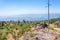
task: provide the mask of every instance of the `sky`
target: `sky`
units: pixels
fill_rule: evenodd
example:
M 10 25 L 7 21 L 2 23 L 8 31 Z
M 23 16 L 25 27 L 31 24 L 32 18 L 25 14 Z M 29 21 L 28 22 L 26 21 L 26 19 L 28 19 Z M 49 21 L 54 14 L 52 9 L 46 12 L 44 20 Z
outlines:
M 0 16 L 6 16 L 15 15 L 28 14 L 47 14 L 47 6 L 48 0 L 0 0 Z M 50 13 L 60 13 L 60 0 L 50 0 Z

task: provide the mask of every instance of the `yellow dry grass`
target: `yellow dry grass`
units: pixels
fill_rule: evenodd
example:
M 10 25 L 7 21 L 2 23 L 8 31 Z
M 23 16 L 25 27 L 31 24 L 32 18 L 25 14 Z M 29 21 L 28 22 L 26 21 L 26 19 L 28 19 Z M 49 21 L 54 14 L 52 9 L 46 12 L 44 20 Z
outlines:
M 52 24 L 50 24 L 50 28 L 56 31 L 56 32 L 60 32 L 60 28 L 57 28 L 56 25 Z

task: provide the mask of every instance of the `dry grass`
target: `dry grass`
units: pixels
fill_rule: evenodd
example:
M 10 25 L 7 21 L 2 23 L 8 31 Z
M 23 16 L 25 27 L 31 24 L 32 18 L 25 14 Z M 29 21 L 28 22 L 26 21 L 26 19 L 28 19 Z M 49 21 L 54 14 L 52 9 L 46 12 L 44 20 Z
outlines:
M 52 24 L 50 24 L 50 28 L 56 31 L 56 32 L 60 32 L 60 28 L 57 28 L 56 25 Z

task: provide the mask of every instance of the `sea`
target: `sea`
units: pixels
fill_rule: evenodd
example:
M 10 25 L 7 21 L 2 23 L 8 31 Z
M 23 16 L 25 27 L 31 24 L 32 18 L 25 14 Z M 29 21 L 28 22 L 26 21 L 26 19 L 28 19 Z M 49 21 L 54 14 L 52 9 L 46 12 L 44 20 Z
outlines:
M 26 21 L 33 21 L 44 20 L 48 20 L 48 14 L 20 14 L 22 15 L 17 15 L 5 16 L 0 16 L 0 21 L 19 21 L 17 20 L 21 21 L 25 20 Z M 60 18 L 60 13 L 55 13 L 57 14 L 50 14 L 50 19 L 56 18 Z

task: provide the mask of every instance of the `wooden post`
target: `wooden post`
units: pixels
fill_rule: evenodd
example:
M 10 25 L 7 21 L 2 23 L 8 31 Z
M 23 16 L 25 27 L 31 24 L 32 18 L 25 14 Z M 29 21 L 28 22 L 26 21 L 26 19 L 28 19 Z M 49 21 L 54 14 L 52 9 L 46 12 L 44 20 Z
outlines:
M 48 30 L 49 30 L 50 18 L 50 4 L 49 0 L 48 1 Z

